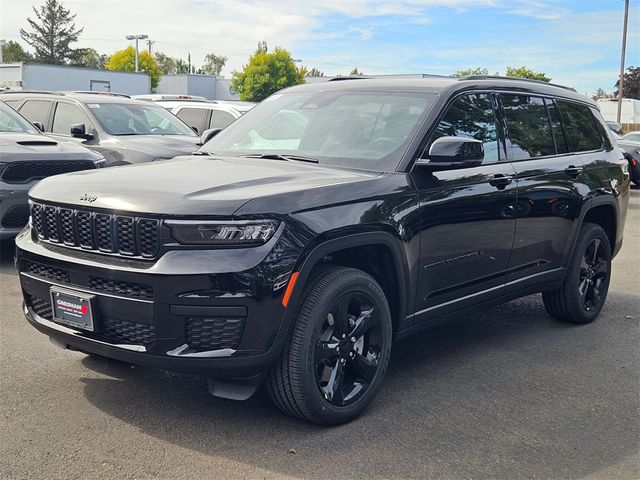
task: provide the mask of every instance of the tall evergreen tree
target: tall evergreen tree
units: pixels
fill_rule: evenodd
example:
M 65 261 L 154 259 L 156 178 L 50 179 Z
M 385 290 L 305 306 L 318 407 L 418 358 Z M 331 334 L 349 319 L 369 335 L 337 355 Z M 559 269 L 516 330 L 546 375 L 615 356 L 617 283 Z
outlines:
M 33 7 L 36 19 L 27 18 L 30 28 L 30 32 L 20 28 L 20 34 L 24 41 L 33 47 L 35 51 L 35 57 L 38 62 L 54 64 L 63 64 L 76 53 L 69 45 L 76 41 L 84 28 L 76 29 L 74 21 L 76 15 L 71 13 L 57 0 L 47 0 L 40 8 Z

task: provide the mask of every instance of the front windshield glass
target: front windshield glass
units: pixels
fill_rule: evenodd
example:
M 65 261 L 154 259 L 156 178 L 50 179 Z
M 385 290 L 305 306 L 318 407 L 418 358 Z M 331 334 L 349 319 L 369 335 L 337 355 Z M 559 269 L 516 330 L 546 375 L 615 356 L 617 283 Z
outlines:
M 39 133 L 35 127 L 23 117 L 10 107 L 0 100 L 0 132 L 5 133 L 20 133 L 37 134 Z
M 131 104 L 105 103 L 89 103 L 87 105 L 104 130 L 111 135 L 180 135 L 197 136 L 194 131 L 175 116 L 160 106 Z
M 203 151 L 220 155 L 242 156 L 246 155 L 273 154 L 312 158 L 323 164 L 337 165 L 376 170 L 394 170 L 419 123 L 433 103 L 436 95 L 416 92 L 360 91 L 338 91 L 333 92 L 293 93 L 276 94 L 270 97 L 241 117 L 202 147 Z

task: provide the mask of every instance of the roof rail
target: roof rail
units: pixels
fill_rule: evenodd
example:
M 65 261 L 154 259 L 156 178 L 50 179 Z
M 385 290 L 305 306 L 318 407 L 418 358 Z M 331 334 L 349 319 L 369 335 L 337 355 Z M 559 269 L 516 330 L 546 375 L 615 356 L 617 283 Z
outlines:
M 120 97 L 127 98 L 131 98 L 129 95 L 117 93 L 108 92 L 92 91 L 72 91 L 66 93 L 79 94 L 86 94 L 103 95 Z
M 364 79 L 368 79 L 372 77 L 369 77 L 360 75 L 354 76 L 356 75 L 352 76 L 334 77 L 327 80 L 329 82 L 336 81 L 355 80 Z
M 539 84 L 548 85 L 561 88 L 571 91 L 576 92 L 574 88 L 558 84 L 543 81 L 539 80 L 520 78 L 511 77 L 507 77 L 492 75 L 471 75 L 467 76 L 459 77 L 457 81 L 468 80 L 478 80 L 493 79 L 500 80 L 521 81 L 530 82 Z
M 35 90 L 0 90 L 0 94 L 43 94 L 60 95 L 64 95 L 64 93 L 62 92 L 57 91 Z

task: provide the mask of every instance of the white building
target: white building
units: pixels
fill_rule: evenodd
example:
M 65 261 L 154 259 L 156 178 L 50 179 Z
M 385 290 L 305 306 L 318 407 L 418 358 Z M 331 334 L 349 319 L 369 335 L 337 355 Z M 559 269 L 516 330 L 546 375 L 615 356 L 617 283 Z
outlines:
M 150 78 L 147 74 L 94 69 L 79 67 L 29 63 L 16 63 L 14 64 L 0 64 L 0 87 L 6 87 L 21 90 L 78 91 L 102 91 L 126 94 L 130 95 L 150 93 Z
M 239 100 L 239 94 L 232 90 L 230 85 L 231 81 L 221 76 L 194 74 L 177 74 L 175 75 L 165 75 L 160 78 L 159 84 L 157 90 L 158 94 L 179 94 L 198 96 L 204 97 L 211 100 Z
M 640 129 L 640 100 L 624 98 L 622 100 L 621 116 L 620 123 L 625 131 L 636 130 Z M 603 116 L 606 121 L 617 121 L 618 101 L 617 99 L 600 99 L 597 102 Z

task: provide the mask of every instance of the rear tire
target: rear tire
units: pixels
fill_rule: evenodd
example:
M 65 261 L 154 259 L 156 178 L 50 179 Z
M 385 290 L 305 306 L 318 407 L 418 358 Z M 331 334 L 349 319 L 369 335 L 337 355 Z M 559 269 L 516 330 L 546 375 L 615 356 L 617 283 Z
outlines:
M 585 324 L 594 321 L 605 303 L 609 285 L 611 272 L 611 252 L 610 241 L 602 227 L 591 223 L 585 223 L 580 230 L 567 270 L 562 288 L 552 291 L 542 293 L 543 301 L 547 312 L 553 317 L 564 322 L 579 324 Z
M 385 295 L 375 279 L 363 271 L 341 267 L 332 267 L 319 274 L 304 291 L 297 318 L 292 328 L 289 342 L 285 348 L 281 358 L 270 373 L 266 384 L 268 393 L 274 402 L 283 412 L 317 424 L 330 425 L 345 423 L 359 416 L 376 394 L 382 382 L 390 357 L 392 334 L 391 316 Z

